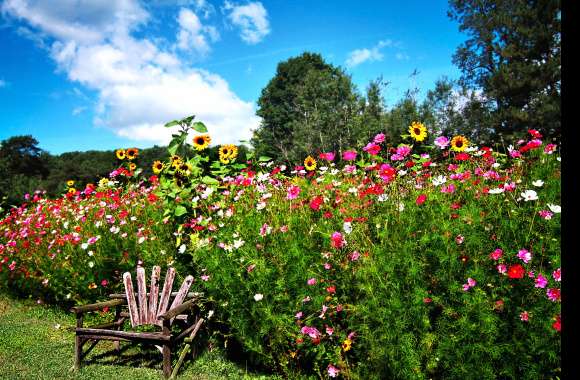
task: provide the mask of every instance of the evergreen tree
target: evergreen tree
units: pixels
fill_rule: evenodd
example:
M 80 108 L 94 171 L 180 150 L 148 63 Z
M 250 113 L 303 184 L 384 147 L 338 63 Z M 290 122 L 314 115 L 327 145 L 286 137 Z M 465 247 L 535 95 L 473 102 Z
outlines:
M 560 114 L 561 54 L 561 5 L 559 0 L 450 0 L 449 18 L 460 22 L 459 30 L 468 34 L 468 39 L 459 46 L 452 61 L 462 70 L 461 84 L 471 89 L 482 89 L 484 101 L 480 101 L 481 105 L 472 105 L 479 117 L 483 106 L 491 111 L 492 127 L 496 133 L 507 134 L 523 133 L 530 128 L 538 129 L 546 135 L 559 135 L 561 130 Z

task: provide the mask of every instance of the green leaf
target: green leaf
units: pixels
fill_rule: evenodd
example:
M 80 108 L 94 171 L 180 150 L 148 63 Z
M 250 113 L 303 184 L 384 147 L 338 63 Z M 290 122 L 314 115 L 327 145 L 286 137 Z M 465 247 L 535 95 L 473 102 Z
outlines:
M 200 133 L 205 133 L 208 131 L 206 126 L 201 122 L 197 121 L 199 122 L 192 123 L 191 127 L 196 131 Z
M 181 216 L 187 213 L 187 209 L 183 206 L 179 205 L 175 208 L 174 215 L 180 217 Z
M 272 158 L 265 156 L 260 156 L 258 160 L 260 162 L 266 162 L 272 160 Z
M 208 176 L 204 176 L 202 179 L 202 181 L 204 184 L 213 185 L 218 185 L 219 183 L 219 181 L 214 178 Z
M 171 121 L 165 124 L 164 126 L 167 128 L 173 127 L 173 126 L 181 124 L 178 122 L 180 121 L 174 120 L 172 121 Z

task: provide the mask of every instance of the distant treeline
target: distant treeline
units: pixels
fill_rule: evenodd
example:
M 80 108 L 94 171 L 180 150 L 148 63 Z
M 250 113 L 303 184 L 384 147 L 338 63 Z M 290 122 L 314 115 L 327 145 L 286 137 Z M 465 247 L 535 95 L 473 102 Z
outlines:
M 121 162 L 117 158 L 114 150 L 101 151 L 69 152 L 57 155 L 53 155 L 41 149 L 38 142 L 32 135 L 10 137 L 0 143 L 0 206 L 5 209 L 12 205 L 20 205 L 24 200 L 25 193 L 31 194 L 36 190 L 45 190 L 50 197 L 56 197 L 67 191 L 66 181 L 75 180 L 74 187 L 82 190 L 89 183 L 97 183 L 102 177 L 108 177 L 109 173 L 120 166 Z M 168 159 L 167 147 L 156 145 L 150 148 L 140 149 L 137 157 L 134 161 L 146 177 L 153 175 L 152 166 L 153 162 L 157 160 L 164 161 Z M 218 146 L 209 148 L 210 161 L 218 160 Z M 238 161 L 245 160 L 247 148 L 241 146 L 239 150 Z

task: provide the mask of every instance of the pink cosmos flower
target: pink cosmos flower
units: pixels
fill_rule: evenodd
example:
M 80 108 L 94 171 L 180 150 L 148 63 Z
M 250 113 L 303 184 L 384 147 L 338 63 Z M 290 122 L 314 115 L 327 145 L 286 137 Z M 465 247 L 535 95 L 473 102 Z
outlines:
M 407 145 L 401 145 L 396 148 L 396 154 L 401 156 L 404 157 L 408 156 L 411 152 L 411 148 Z
M 347 173 L 352 173 L 356 170 L 356 166 L 352 165 L 345 165 L 345 167 L 343 169 L 344 172 Z
M 467 281 L 467 283 L 463 285 L 463 289 L 464 291 L 468 291 L 470 288 L 474 287 L 477 283 L 474 279 L 470 278 L 468 278 Z
M 332 267 L 333 266 L 329 263 L 325 263 L 324 266 L 324 267 L 326 270 L 330 270 Z
M 517 257 L 520 259 L 525 263 L 527 264 L 532 259 L 532 255 L 531 252 L 530 252 L 525 249 L 522 249 L 518 252 Z
M 503 253 L 503 250 L 499 248 L 497 248 L 491 253 L 490 253 L 489 257 L 493 260 L 497 261 L 498 260 L 502 257 Z
M 522 311 L 524 312 L 520 313 L 520 317 L 521 321 L 526 322 L 528 322 L 529 318 L 529 313 L 526 311 Z
M 292 200 L 297 198 L 301 190 L 300 187 L 293 185 L 288 188 L 287 197 L 287 199 Z
M 295 318 L 298 319 L 302 318 L 303 314 L 303 312 L 301 311 L 297 313 L 296 312 Z
M 556 288 L 549 288 L 546 293 L 548 298 L 552 301 L 555 302 L 560 301 L 561 298 L 560 289 Z
M 500 274 L 506 274 L 507 272 L 507 266 L 504 264 L 499 264 L 498 266 L 497 264 L 497 269 Z
M 547 154 L 552 154 L 555 150 L 557 146 L 554 144 L 547 144 L 544 149 L 544 153 Z
M 270 233 L 272 229 L 273 228 L 267 225 L 269 224 L 265 223 L 264 223 L 260 229 L 260 235 L 263 237 Z
M 560 282 L 561 280 L 561 269 L 559 268 L 552 273 L 552 275 L 555 281 Z
M 447 137 L 443 136 L 439 136 L 441 137 L 437 137 L 434 141 L 434 144 L 440 148 L 440 149 L 444 149 L 449 145 L 450 141 Z
M 540 216 L 541 217 L 546 220 L 550 220 L 552 218 L 553 214 L 551 211 L 547 210 L 542 210 L 538 212 Z
M 314 339 L 318 338 L 322 335 L 321 334 L 315 327 L 304 326 L 301 330 L 302 334 L 307 335 L 311 338 Z
M 357 152 L 355 151 L 345 151 L 343 154 L 343 159 L 347 161 L 351 161 L 356 160 L 357 154 Z
M 541 274 L 538 274 L 538 275 L 535 280 L 535 287 L 544 288 L 545 288 L 548 282 L 546 278 Z
M 335 156 L 335 153 L 333 152 L 328 152 L 326 153 L 321 153 L 319 154 L 319 158 L 330 162 L 334 160 Z
M 201 275 L 201 279 L 204 281 L 208 281 L 210 277 L 209 275 Z
M 380 152 L 381 148 L 380 146 L 374 143 L 368 143 L 363 149 L 363 150 L 371 155 L 376 155 Z
M 317 279 L 315 278 L 311 278 L 307 280 L 307 284 L 311 286 L 316 284 L 317 283 Z
M 385 135 L 382 133 L 378 133 L 374 138 L 373 142 L 376 144 L 380 144 L 385 141 Z
M 457 235 L 455 239 L 456 243 L 457 244 L 459 245 L 463 243 L 465 238 L 464 237 L 463 235 Z
M 339 249 L 346 245 L 346 242 L 343 236 L 340 232 L 334 232 L 331 236 L 331 243 L 332 247 Z
M 257 264 L 252 264 L 248 266 L 247 269 L 247 273 L 250 273 L 255 269 L 256 265 Z
M 359 259 L 360 255 L 361 254 L 357 251 L 355 251 L 350 254 L 349 254 L 348 258 L 352 261 L 357 261 Z
M 9 265 L 8 268 L 9 266 L 10 271 L 14 271 L 16 266 L 16 261 L 12 261 L 10 265 L 9 263 Z
M 331 378 L 337 377 L 340 372 L 340 371 L 338 368 L 331 364 L 330 363 L 327 369 L 327 370 L 329 377 L 333 377 Z

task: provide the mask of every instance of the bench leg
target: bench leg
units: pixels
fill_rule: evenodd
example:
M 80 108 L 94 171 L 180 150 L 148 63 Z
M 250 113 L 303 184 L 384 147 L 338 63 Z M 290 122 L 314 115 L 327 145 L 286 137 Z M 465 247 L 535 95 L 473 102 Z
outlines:
M 76 336 L 75 339 L 75 354 L 74 369 L 76 370 L 80 369 L 81 366 L 82 354 L 83 338 Z
M 165 344 L 164 346 L 163 344 L 163 372 L 164 378 L 168 379 L 171 375 L 172 370 L 171 365 L 171 348 L 169 345 Z

